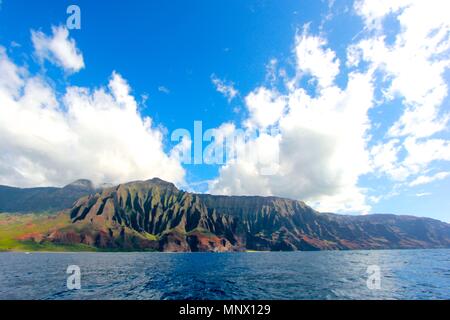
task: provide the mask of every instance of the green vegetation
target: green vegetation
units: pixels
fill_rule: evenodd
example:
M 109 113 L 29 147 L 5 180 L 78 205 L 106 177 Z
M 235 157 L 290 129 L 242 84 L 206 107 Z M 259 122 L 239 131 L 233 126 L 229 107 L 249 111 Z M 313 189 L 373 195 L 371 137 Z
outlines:
M 64 245 L 53 243 L 46 241 L 35 241 L 32 239 L 39 239 L 41 235 L 66 226 L 70 225 L 70 219 L 68 215 L 63 213 L 55 215 L 46 213 L 30 214 L 12 214 L 0 213 L 0 251 L 95 251 L 95 248 L 83 244 L 69 245 Z
M 158 241 L 159 239 L 160 238 L 156 235 L 145 232 L 141 233 L 141 235 L 145 237 L 147 240 L 154 241 Z

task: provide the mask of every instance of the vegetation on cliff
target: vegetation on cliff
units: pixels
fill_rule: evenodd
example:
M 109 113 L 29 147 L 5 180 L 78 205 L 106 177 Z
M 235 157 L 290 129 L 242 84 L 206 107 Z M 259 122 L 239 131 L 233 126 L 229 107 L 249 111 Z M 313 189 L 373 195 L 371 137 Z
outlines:
M 383 215 L 351 216 L 317 212 L 301 201 L 272 197 L 242 196 L 219 196 L 189 193 L 178 189 L 172 184 L 156 178 L 151 180 L 132 182 L 99 190 L 77 200 L 71 208 L 55 216 L 49 215 L 35 216 L 31 215 L 15 216 L 7 215 L 0 218 L 0 250 L 49 250 L 55 248 L 70 248 L 67 250 L 130 250 L 179 252 L 202 251 L 212 251 L 216 252 L 253 250 L 260 251 L 379 249 L 441 248 L 450 246 L 450 225 L 436 220 L 409 216 Z

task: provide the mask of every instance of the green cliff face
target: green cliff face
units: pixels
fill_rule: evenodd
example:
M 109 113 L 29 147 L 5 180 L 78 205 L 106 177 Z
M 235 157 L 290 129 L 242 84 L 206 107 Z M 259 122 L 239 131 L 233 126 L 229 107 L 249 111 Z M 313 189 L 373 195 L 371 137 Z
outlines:
M 427 248 L 450 247 L 450 225 L 431 219 L 389 215 L 347 216 L 317 212 L 302 202 L 274 197 L 216 196 L 190 193 L 179 190 L 172 184 L 158 179 L 133 182 L 106 189 L 78 200 L 69 212 L 72 223 L 68 226 L 54 231 L 45 235 L 44 240 L 53 243 L 72 245 L 79 244 L 105 249 L 116 250 L 197 251 L 290 250 L 382 249 L 397 248 Z

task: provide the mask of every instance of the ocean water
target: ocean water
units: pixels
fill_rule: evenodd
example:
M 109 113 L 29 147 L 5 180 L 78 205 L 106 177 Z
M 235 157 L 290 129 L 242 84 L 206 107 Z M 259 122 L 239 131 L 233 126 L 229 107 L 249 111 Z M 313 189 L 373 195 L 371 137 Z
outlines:
M 335 251 L 309 252 L 205 253 L 0 253 L 0 299 L 450 299 L 450 249 L 437 250 Z M 71 290 L 67 289 L 67 268 L 70 264 L 79 266 L 81 273 L 81 290 Z M 378 266 L 380 273 L 379 289 L 367 285 L 368 266 Z

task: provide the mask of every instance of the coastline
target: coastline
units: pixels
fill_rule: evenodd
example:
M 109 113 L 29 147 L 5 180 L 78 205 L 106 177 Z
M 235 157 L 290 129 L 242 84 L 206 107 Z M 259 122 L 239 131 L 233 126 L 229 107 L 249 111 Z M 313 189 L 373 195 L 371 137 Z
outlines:
M 18 250 L 0 251 L 0 254 L 5 253 L 21 253 L 25 254 L 48 253 L 60 254 L 64 253 L 68 254 L 73 253 L 115 253 L 119 254 L 128 253 L 153 253 L 176 254 L 223 254 L 256 253 L 283 253 L 306 252 L 314 253 L 323 252 L 372 252 L 395 251 L 422 251 L 445 250 L 450 250 L 450 248 L 443 248 L 402 248 L 380 249 L 366 249 L 344 250 L 314 250 L 278 251 L 259 251 L 255 250 L 235 251 L 214 252 L 212 251 L 198 251 L 194 252 L 190 251 L 181 252 L 161 251 L 128 251 L 111 250 L 69 251 L 50 251 L 42 250 L 34 251 Z

